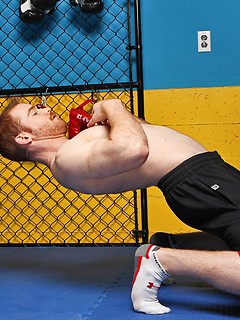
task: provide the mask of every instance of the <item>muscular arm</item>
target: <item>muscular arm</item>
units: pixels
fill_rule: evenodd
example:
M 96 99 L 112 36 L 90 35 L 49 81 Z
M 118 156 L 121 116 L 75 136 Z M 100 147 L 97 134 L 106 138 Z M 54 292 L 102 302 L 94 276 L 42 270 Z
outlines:
M 146 160 L 148 156 L 148 141 L 144 131 L 138 120 L 124 107 L 120 100 L 114 99 L 101 101 L 95 104 L 93 108 L 92 117 L 88 124 L 89 129 L 78 135 L 73 139 L 67 142 L 68 146 L 61 155 L 59 159 L 67 153 L 69 161 L 72 165 L 66 170 L 71 175 L 78 175 L 78 179 L 92 179 L 104 177 L 109 177 L 132 170 L 142 165 Z M 105 123 L 104 127 L 94 125 L 100 122 Z M 59 168 L 66 165 L 57 161 Z
M 91 168 L 98 168 L 101 163 L 105 165 L 110 175 L 114 175 L 121 172 L 125 172 L 138 167 L 144 163 L 148 155 L 148 141 L 144 131 L 139 122 L 123 105 L 121 101 L 116 99 L 112 99 L 99 102 L 94 106 L 93 111 L 92 118 L 89 123 L 89 127 L 94 126 L 95 124 L 100 122 L 107 123 L 109 127 L 109 138 L 102 141 L 96 140 L 93 148 L 91 151 L 93 156 L 89 156 L 89 164 Z M 93 157 L 94 153 L 98 159 L 98 160 Z

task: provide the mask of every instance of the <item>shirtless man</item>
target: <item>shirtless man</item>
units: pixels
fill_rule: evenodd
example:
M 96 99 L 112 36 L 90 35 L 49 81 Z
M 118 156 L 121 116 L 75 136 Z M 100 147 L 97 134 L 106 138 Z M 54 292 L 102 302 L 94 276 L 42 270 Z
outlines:
M 119 99 L 100 101 L 94 105 L 91 118 L 88 124 L 88 129 L 80 132 L 70 140 L 66 138 L 67 124 L 48 108 L 19 103 L 15 103 L 4 111 L 0 117 L 0 153 L 6 158 L 17 161 L 32 161 L 42 163 L 49 167 L 53 175 L 61 184 L 67 188 L 84 193 L 95 194 L 118 193 L 130 190 L 142 189 L 151 186 L 159 187 L 164 194 L 169 205 L 175 214 L 183 221 L 193 227 L 213 234 L 223 239 L 233 251 L 240 250 L 240 210 L 239 205 L 240 183 L 240 174 L 238 170 L 225 163 L 216 152 L 208 152 L 205 147 L 191 138 L 166 127 L 151 125 L 134 117 L 123 105 Z M 176 266 L 176 270 L 165 262 L 162 267 L 156 256 L 166 253 L 166 258 L 169 249 L 165 248 L 155 251 L 156 247 L 150 247 L 136 252 L 136 256 L 141 256 L 141 262 L 136 270 L 132 296 L 134 310 L 149 313 L 159 313 L 170 312 L 157 302 L 156 285 L 149 289 L 153 293 L 153 297 L 144 286 L 144 282 L 137 279 L 152 277 L 161 282 L 167 273 L 196 275 L 202 279 L 205 275 L 207 281 L 225 290 L 240 294 L 240 288 L 239 257 L 237 252 L 223 252 L 219 259 L 214 259 L 218 253 L 209 252 L 173 250 L 171 254 L 180 255 L 185 263 Z M 199 271 L 195 258 L 189 258 L 189 254 L 198 255 L 199 262 L 205 260 L 205 254 L 209 254 L 209 265 Z M 221 283 L 216 282 L 216 274 L 213 269 L 219 268 L 222 275 L 226 272 L 225 267 L 231 267 L 232 274 L 227 273 L 227 282 L 223 278 Z M 233 291 L 232 280 L 237 284 Z M 149 252 L 154 254 L 149 260 Z M 225 263 L 218 265 L 219 260 Z M 142 261 L 147 261 L 146 266 Z M 233 279 L 228 281 L 233 274 Z

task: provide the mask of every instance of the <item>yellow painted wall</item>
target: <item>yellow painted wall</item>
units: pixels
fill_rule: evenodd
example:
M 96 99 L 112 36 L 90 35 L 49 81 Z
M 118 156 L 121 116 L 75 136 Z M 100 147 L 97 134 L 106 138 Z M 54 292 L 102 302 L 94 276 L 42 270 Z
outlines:
M 131 232 L 135 227 L 135 219 L 134 196 L 133 192 L 127 192 L 123 194 L 95 196 L 80 194 L 62 187 L 52 176 L 49 170 L 45 165 L 28 162 L 18 163 L 10 161 L 0 156 L 0 220 L 0 243 L 22 243 L 26 244 L 39 243 L 47 244 L 52 243 L 93 243 L 135 243 L 135 239 Z M 69 108 L 76 107 L 87 99 L 85 95 L 75 94 L 69 95 L 60 94 L 47 96 L 47 104 L 66 121 L 68 121 Z M 101 93 L 101 97 L 107 99 L 120 97 L 128 108 L 131 95 L 127 92 L 111 92 Z M 34 104 L 41 103 L 41 97 L 27 96 L 21 102 Z M 0 114 L 10 101 L 3 97 L 0 101 Z M 91 104 L 83 108 L 90 113 Z
M 223 158 L 226 161 L 240 169 L 240 87 L 220 87 L 216 88 L 201 88 L 181 89 L 151 90 L 145 91 L 145 119 L 151 123 L 159 124 L 168 126 L 183 133 L 191 136 L 200 142 L 211 151 L 216 149 Z M 156 188 L 148 188 L 149 222 L 149 227 L 150 235 L 158 231 L 162 231 L 176 233 L 196 231 L 181 222 L 170 210 L 166 204 L 161 192 Z
M 227 161 L 240 169 L 240 149 L 239 145 L 240 127 L 240 87 L 222 87 L 220 88 L 207 88 L 152 90 L 145 91 L 145 117 L 147 121 L 157 124 L 166 125 L 191 136 L 203 144 L 210 150 L 217 150 L 222 156 Z M 25 219 L 30 216 L 27 226 L 24 220 L 26 235 L 18 232 L 16 242 L 21 241 L 30 235 L 30 240 L 38 235 L 38 238 L 46 237 L 46 216 L 45 212 L 47 203 L 44 197 L 38 189 L 39 185 L 46 185 L 47 171 L 43 176 L 39 170 L 42 166 L 36 168 L 30 163 L 25 163 L 20 169 L 18 164 L 14 163 L 6 165 L 6 170 L 3 170 L 5 161 L 3 158 L 0 164 L 0 171 L 5 173 L 0 178 L 1 186 L 0 199 L 2 204 L 4 203 L 6 209 L 9 205 L 9 214 L 16 216 L 12 208 L 12 202 L 17 195 L 18 212 L 16 214 L 18 218 L 16 226 L 11 225 L 12 229 L 16 228 L 20 230 L 18 225 L 21 221 L 19 217 L 19 211 L 25 214 L 21 219 Z M 170 210 L 166 204 L 161 192 L 157 188 L 153 187 L 148 189 L 148 201 L 149 227 L 150 235 L 158 231 L 177 233 L 193 231 L 193 229 L 181 223 Z M 55 112 L 64 115 L 65 120 L 67 120 L 67 113 L 63 107 L 74 101 L 74 103 L 81 103 L 80 97 L 53 97 L 48 98 L 48 104 L 53 107 Z M 62 197 L 51 190 L 51 183 L 44 188 L 43 193 L 47 192 L 52 195 L 48 202 Z M 57 216 L 61 215 L 61 210 L 54 204 L 54 215 Z M 38 232 L 31 223 L 38 223 L 39 218 L 42 221 Z M 127 103 L 129 100 L 129 96 L 123 94 L 120 98 Z M 13 218 L 4 213 L 4 222 L 8 224 L 8 219 Z M 32 185 L 34 176 L 38 177 L 38 185 Z M 75 198 L 71 191 L 66 191 L 68 194 L 68 199 Z M 19 176 L 24 176 L 24 185 L 18 181 Z M 2 235 L 6 227 L 2 222 L 0 230 Z M 62 207 L 69 207 L 69 203 L 60 202 Z M 25 200 L 29 199 L 31 206 L 27 206 L 27 212 Z M 61 233 L 61 239 L 70 236 L 63 234 L 64 229 Z M 14 194 L 11 188 L 15 185 L 19 186 L 13 190 L 18 192 Z M 121 231 L 116 223 L 117 234 L 119 235 Z M 25 173 L 24 168 L 31 171 L 31 175 Z M 30 185 L 32 194 L 25 188 Z M 13 179 L 13 172 L 17 169 L 17 174 Z M 51 228 L 56 229 L 59 227 L 54 224 Z M 34 211 L 38 212 L 36 216 L 32 216 Z M 104 98 L 116 98 L 110 95 Z M 9 190 L 10 185 L 6 184 L 6 180 L 12 185 Z M 124 220 L 124 226 L 126 227 L 128 222 Z M 43 200 L 44 206 L 38 204 Z M 84 198 L 83 203 L 84 210 L 88 210 L 84 205 Z M 71 206 L 70 208 L 69 214 L 71 217 Z M 5 238 L 0 240 L 5 243 Z M 5 196 L 9 194 L 9 200 Z M 81 202 L 83 198 L 76 200 Z M 133 210 L 130 205 L 130 213 Z M 111 207 L 112 214 L 115 211 Z M 104 215 L 104 221 L 108 219 Z M 59 237 L 55 239 L 59 243 Z M 100 213 L 101 208 L 96 210 Z M 58 192 L 63 188 L 59 187 Z M 134 239 L 130 238 L 129 243 Z M 123 220 L 127 217 L 123 215 Z M 53 219 L 50 215 L 49 219 Z M 79 234 L 75 237 L 79 238 Z M 72 241 L 72 237 L 68 238 Z M 49 207 L 52 207 L 51 202 Z

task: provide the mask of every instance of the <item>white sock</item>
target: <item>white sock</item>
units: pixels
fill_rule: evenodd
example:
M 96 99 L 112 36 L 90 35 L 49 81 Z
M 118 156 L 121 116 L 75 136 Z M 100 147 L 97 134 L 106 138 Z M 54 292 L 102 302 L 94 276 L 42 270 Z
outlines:
M 157 257 L 156 251 L 159 247 L 152 245 L 143 245 L 137 249 L 135 256 L 135 272 L 133 281 L 132 290 L 131 296 L 134 310 L 138 312 L 143 312 L 149 314 L 162 314 L 171 312 L 170 308 L 161 305 L 158 299 L 158 292 L 160 288 L 163 281 L 169 276 L 160 263 Z

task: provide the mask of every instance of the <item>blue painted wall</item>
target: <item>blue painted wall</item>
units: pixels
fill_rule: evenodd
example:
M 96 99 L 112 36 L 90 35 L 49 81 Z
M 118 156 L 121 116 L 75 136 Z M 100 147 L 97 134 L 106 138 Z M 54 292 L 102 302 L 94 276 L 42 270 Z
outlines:
M 127 80 L 128 70 L 127 34 L 122 27 L 122 23 L 126 24 L 126 11 L 125 0 L 104 0 L 104 11 L 97 15 L 87 16 L 79 13 L 79 8 L 71 7 L 68 0 L 61 0 L 58 4 L 56 12 L 41 24 L 34 26 L 29 26 L 20 20 L 18 10 L 20 0 L 1 0 L 0 5 L 1 16 L 0 29 L 1 48 L 0 57 L 0 76 L 1 88 L 47 86 L 89 83 L 96 83 Z M 199 1 L 189 0 L 141 0 L 144 78 L 144 89 L 204 87 L 227 86 L 240 86 L 240 0 L 203 0 Z M 197 32 L 201 30 L 211 30 L 212 51 L 205 53 L 197 53 Z M 92 31 L 87 39 L 83 40 L 90 27 Z M 118 51 L 114 50 L 123 39 Z M 89 64 L 89 68 L 84 67 Z M 86 49 L 88 54 L 86 58 Z
M 189 0 L 141 0 L 142 24 L 143 49 L 144 65 L 144 83 L 145 89 L 197 87 L 231 86 L 236 85 L 240 85 L 240 1 L 236 0 L 203 0 L 199 1 Z M 210 30 L 212 41 L 212 52 L 198 53 L 197 48 L 197 31 Z

